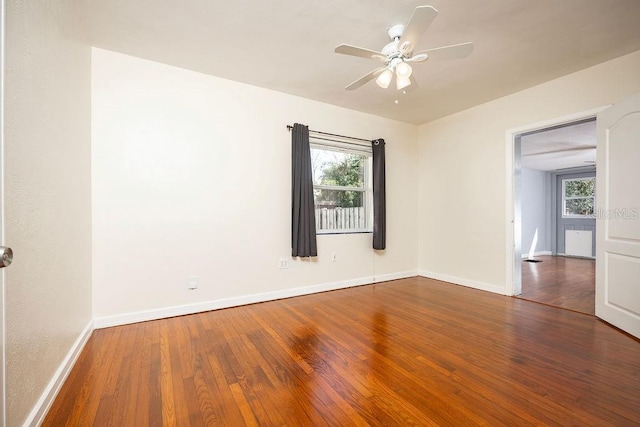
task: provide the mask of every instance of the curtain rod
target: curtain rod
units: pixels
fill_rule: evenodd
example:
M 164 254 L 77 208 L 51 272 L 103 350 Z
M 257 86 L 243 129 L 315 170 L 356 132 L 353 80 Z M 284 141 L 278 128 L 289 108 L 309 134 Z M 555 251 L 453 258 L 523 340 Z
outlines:
M 313 130 L 309 129 L 309 132 L 322 135 L 337 137 L 348 139 L 370 143 L 373 141 L 371 140 L 360 138 L 347 136 L 336 134 L 318 131 Z M 292 128 L 293 130 L 293 125 L 287 125 L 287 128 L 290 132 Z M 360 145 L 362 144 L 357 144 Z

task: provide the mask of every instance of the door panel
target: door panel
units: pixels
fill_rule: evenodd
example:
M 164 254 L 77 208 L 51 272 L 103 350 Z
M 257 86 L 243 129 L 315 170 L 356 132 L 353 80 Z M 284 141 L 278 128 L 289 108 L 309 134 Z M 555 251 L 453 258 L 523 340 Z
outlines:
M 608 253 L 606 260 L 606 281 L 612 283 L 616 283 L 618 286 L 613 286 L 608 289 L 608 302 L 620 310 L 627 312 L 632 315 L 640 316 L 640 304 L 633 304 L 640 301 L 640 286 L 637 286 L 637 282 L 640 277 L 640 258 Z
M 609 163 L 614 162 L 616 168 L 610 168 L 608 172 L 609 188 L 609 201 L 611 207 L 623 207 L 622 211 L 612 212 L 608 221 L 608 238 L 612 238 L 640 240 L 640 229 L 636 221 L 631 221 L 626 218 L 634 215 L 632 210 L 635 206 L 635 215 L 638 220 L 640 204 L 640 191 L 636 188 L 632 188 L 630 184 L 640 184 L 640 151 L 637 147 L 640 142 L 640 122 L 639 113 L 634 113 L 620 120 L 609 132 L 609 140 L 615 140 L 615 143 L 607 143 L 606 146 Z M 628 209 L 626 213 L 623 208 Z
M 640 93 L 600 113 L 597 120 L 598 135 L 597 146 L 597 165 L 599 178 L 597 184 L 597 250 L 596 273 L 596 315 L 606 321 L 640 338 L 640 192 L 636 189 L 640 178 Z

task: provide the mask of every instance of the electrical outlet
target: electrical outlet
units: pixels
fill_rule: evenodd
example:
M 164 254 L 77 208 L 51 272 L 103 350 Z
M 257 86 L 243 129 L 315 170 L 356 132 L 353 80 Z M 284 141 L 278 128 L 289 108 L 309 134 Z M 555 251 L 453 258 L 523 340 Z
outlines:
M 288 259 L 280 259 L 279 264 L 279 268 L 282 269 L 288 269 L 289 267 Z
M 187 289 L 190 290 L 194 290 L 198 288 L 198 277 L 196 276 L 189 276 L 187 279 Z
M 337 255 L 334 251 L 331 255 L 331 260 L 332 262 L 336 262 L 337 258 Z

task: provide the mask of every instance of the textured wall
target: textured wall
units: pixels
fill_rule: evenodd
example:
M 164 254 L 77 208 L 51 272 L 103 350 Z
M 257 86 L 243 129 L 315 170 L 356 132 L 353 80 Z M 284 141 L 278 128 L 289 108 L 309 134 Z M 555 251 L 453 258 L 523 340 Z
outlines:
M 425 274 L 446 276 L 459 283 L 479 284 L 483 288 L 507 293 L 506 272 L 514 261 L 507 256 L 507 189 L 507 156 L 506 131 L 512 129 L 593 109 L 617 102 L 640 90 L 640 51 L 560 78 L 421 126 L 419 138 L 420 164 L 420 268 Z
M 7 1 L 6 27 L 5 164 L 6 241 L 14 249 L 15 257 L 13 265 L 6 270 L 6 314 L 7 424 L 14 427 L 22 424 L 78 336 L 91 320 L 91 230 L 90 167 L 90 47 L 76 42 L 73 37 L 75 24 L 71 1 Z
M 350 280 L 417 270 L 417 127 L 406 124 L 99 49 L 94 49 L 92 99 L 93 251 L 94 314 L 97 318 Z M 367 138 L 384 137 L 387 141 L 387 209 L 388 229 L 387 250 L 382 254 L 374 254 L 371 234 L 327 235 L 318 237 L 318 259 L 311 261 L 290 260 L 289 270 L 279 270 L 279 258 L 290 258 L 290 188 L 291 166 L 290 136 L 285 126 L 296 121 L 307 124 L 313 129 Z M 200 277 L 199 290 L 187 291 L 185 279 L 192 274 Z M 331 252 L 337 253 L 337 262 L 331 262 Z
M 543 171 L 522 168 L 521 175 L 521 194 L 522 224 L 522 255 L 528 255 L 532 247 L 534 253 L 551 251 L 548 219 L 551 206 L 551 198 L 550 189 L 548 186 L 549 174 Z M 533 247 L 534 239 L 537 231 L 537 244 Z

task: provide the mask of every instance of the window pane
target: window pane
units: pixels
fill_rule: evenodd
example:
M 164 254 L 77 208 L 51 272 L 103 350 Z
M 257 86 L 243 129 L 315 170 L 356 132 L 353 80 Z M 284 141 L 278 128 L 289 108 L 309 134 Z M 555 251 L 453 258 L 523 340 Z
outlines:
M 565 185 L 565 197 L 593 197 L 595 194 L 595 178 L 585 178 L 587 179 L 566 180 L 564 181 Z
M 336 190 L 314 189 L 314 200 L 316 208 L 341 208 L 362 207 L 363 205 L 364 193 L 360 191 Z
M 371 209 L 372 205 L 370 188 L 371 182 L 371 155 L 367 146 L 360 150 L 340 146 L 340 141 L 335 141 L 337 145 L 322 143 L 318 141 L 312 141 L 311 151 L 316 227 L 318 233 L 342 233 L 371 231 Z
M 316 227 L 318 231 L 327 230 L 361 230 L 366 229 L 367 225 L 364 204 L 365 193 L 360 191 L 338 190 L 314 189 L 315 203 Z
M 565 215 L 593 215 L 594 211 L 594 198 L 578 198 L 574 199 L 566 200 L 565 205 Z
M 356 154 L 340 152 L 315 148 L 311 148 L 311 154 L 314 184 L 351 187 L 364 188 L 365 166 L 365 156 Z

